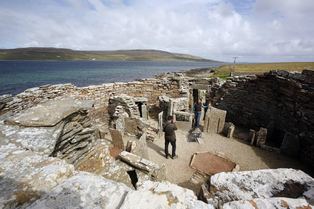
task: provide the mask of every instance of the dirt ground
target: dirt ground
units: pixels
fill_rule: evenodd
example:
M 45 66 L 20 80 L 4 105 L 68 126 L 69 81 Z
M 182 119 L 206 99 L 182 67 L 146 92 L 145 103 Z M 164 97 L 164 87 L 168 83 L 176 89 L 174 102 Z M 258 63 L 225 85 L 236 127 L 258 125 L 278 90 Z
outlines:
M 178 130 L 176 131 L 177 143 L 177 148 L 176 153 L 179 157 L 175 159 L 170 158 L 166 159 L 164 151 L 164 138 L 157 139 L 153 142 L 147 141 L 149 157 L 152 162 L 159 164 L 164 163 L 167 168 L 167 181 L 192 190 L 197 194 L 200 192 L 200 187 L 210 176 L 201 173 L 190 167 L 190 164 L 193 154 L 199 152 L 223 153 L 225 157 L 239 165 L 241 171 L 247 171 L 263 169 L 288 168 L 292 168 L 299 169 L 312 176 L 314 176 L 313 170 L 299 159 L 266 151 L 250 145 L 248 141 L 232 138 L 227 138 L 219 134 L 206 134 L 202 133 L 202 137 L 200 139 L 200 143 L 191 142 L 187 142 L 187 131 Z M 169 151 L 171 155 L 171 146 L 169 143 Z
M 164 149 L 164 136 L 158 139 L 155 139 L 154 142 L 147 140 L 149 160 L 159 165 L 163 163 L 167 166 L 167 181 L 192 190 L 198 195 L 202 184 L 211 177 L 190 167 L 193 154 L 199 152 L 210 152 L 214 154 L 218 153 L 228 159 L 240 166 L 240 171 L 248 171 L 264 169 L 289 168 L 299 169 L 314 177 L 314 170 L 297 158 L 291 157 L 270 152 L 250 145 L 248 141 L 239 139 L 237 138 L 245 138 L 248 133 L 246 129 L 237 128 L 236 136 L 232 138 L 228 138 L 220 134 L 210 134 L 202 133 L 202 137 L 199 139 L 199 143 L 193 142 L 187 142 L 188 131 L 178 130 L 176 132 L 176 136 L 177 140 L 176 145 L 177 146 L 176 153 L 179 157 L 175 159 L 170 158 L 166 159 Z M 151 124 L 157 126 L 157 121 L 150 121 Z M 135 138 L 127 136 L 124 136 L 125 140 Z M 171 144 L 169 144 L 169 149 L 170 155 L 172 150 Z M 108 137 L 110 142 L 111 140 L 110 134 Z M 202 127 L 200 124 L 200 128 L 202 131 Z

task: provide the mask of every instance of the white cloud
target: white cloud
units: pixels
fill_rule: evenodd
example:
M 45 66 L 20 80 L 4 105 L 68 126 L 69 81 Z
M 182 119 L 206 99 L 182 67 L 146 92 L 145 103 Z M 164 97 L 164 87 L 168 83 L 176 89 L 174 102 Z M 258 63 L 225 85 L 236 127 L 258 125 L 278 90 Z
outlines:
M 33 46 L 58 47 L 85 50 L 147 49 L 156 49 L 189 54 L 225 61 L 233 61 L 232 56 L 238 56 L 240 61 L 313 61 L 314 49 L 314 33 L 312 25 L 314 5 L 312 0 L 253 0 L 242 1 L 238 0 L 167 0 L 153 1 L 131 0 L 86 0 L 76 1 L 72 0 L 54 1 L 29 1 L 13 0 L 0 3 L 0 48 L 12 48 Z

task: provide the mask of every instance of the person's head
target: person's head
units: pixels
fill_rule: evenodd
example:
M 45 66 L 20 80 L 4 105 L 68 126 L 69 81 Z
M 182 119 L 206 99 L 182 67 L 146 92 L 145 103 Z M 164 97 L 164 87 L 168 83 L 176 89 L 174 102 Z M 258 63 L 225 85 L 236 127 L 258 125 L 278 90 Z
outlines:
M 202 99 L 200 97 L 198 100 L 198 103 L 201 103 L 202 101 Z
M 173 116 L 168 116 L 168 121 L 172 121 L 173 120 Z

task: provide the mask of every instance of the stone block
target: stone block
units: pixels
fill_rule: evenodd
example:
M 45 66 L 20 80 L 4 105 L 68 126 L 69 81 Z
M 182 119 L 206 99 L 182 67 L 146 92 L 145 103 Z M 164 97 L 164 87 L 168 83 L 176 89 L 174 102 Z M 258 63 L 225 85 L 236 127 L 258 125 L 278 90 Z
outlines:
M 123 161 L 127 163 L 145 173 L 149 175 L 150 176 L 150 180 L 155 181 L 161 181 L 165 180 L 166 172 L 166 167 L 163 165 L 160 166 L 150 161 L 133 154 L 123 151 L 123 152 L 119 154 L 119 155 Z
M 125 150 L 125 146 L 123 138 L 123 136 L 120 130 L 109 128 L 111 129 L 109 129 L 112 140 L 113 145 L 118 148 L 124 150 Z
M 257 133 L 257 139 L 256 146 L 258 147 L 262 147 L 260 146 L 265 145 L 267 137 L 267 130 L 268 129 L 264 128 L 261 127 L 259 131 Z
M 127 172 L 134 171 L 134 168 L 119 160 L 115 160 L 117 161 L 114 161 L 106 168 L 99 173 L 99 175 L 104 177 L 104 178 L 108 179 L 125 184 L 127 186 L 132 189 L 135 189 L 132 183 L 132 180 Z
M 203 131 L 207 133 L 222 133 L 224 127 L 227 111 L 221 110 L 210 106 L 207 111 L 205 118 Z
M 283 139 L 280 149 L 282 154 L 288 155 L 291 156 L 298 156 L 300 149 L 300 144 L 299 140 L 297 136 L 286 132 Z
M 223 131 L 223 134 L 228 138 L 232 138 L 233 136 L 233 134 L 235 129 L 235 125 L 233 123 L 229 122 L 227 123 L 225 123 Z

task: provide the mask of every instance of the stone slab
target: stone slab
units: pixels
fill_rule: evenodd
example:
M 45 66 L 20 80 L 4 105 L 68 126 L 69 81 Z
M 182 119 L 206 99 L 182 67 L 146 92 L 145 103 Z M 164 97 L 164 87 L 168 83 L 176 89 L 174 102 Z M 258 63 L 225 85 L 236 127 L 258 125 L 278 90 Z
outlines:
M 210 106 L 207 111 L 206 116 L 205 114 L 204 129 L 203 131 L 207 133 L 222 133 L 224 127 L 227 111 L 218 109 Z
M 84 101 L 75 102 L 72 98 L 68 98 L 63 100 L 53 100 L 36 106 L 28 109 L 16 115 L 5 120 L 6 124 L 35 127 L 42 126 L 54 126 L 62 120 L 73 113 L 81 109 L 85 110 L 92 107 L 93 102 L 88 101 Z
M 209 175 L 213 175 L 222 172 L 230 172 L 235 168 L 236 164 L 237 163 L 232 162 L 208 152 L 203 152 L 205 153 L 197 153 L 193 155 L 192 160 L 190 166 L 195 169 Z
M 62 131 L 63 126 L 63 122 L 54 127 L 22 127 L 15 125 L 7 125 L 0 121 L 0 145 L 14 144 L 19 147 L 38 153 L 42 155 L 49 156 L 54 150 L 57 141 Z
M 280 149 L 282 154 L 288 155 L 291 156 L 298 156 L 300 149 L 300 142 L 297 136 L 291 134 L 287 132 L 286 132 L 283 139 Z
M 111 128 L 109 129 L 112 140 L 113 145 L 117 148 L 120 149 L 125 150 L 125 144 L 124 144 L 122 132 L 120 130 L 112 129 Z

